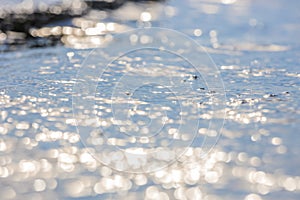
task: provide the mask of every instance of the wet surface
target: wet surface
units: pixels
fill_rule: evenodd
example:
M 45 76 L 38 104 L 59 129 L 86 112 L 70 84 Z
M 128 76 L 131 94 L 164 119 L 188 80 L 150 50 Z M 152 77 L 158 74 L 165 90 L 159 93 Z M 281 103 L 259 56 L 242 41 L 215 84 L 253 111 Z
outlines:
M 113 11 L 92 10 L 82 17 L 77 17 L 62 24 L 54 24 L 35 29 L 34 41 L 41 40 L 49 41 L 49 33 L 59 35 L 58 40 L 60 44 L 53 47 L 46 44 L 43 48 L 31 48 L 7 43 L 7 35 L 1 33 L 0 38 L 2 42 L 0 60 L 0 199 L 199 199 L 212 200 L 221 199 L 267 200 L 280 199 L 294 200 L 299 199 L 300 193 L 299 155 L 300 105 L 300 57 L 299 28 L 300 14 L 298 1 L 236 1 L 232 0 L 212 1 L 174 1 L 143 3 L 130 2 Z M 90 132 L 86 136 L 92 138 L 88 147 L 81 142 L 76 127 L 76 120 L 73 114 L 72 100 L 78 70 L 93 47 L 107 47 L 118 32 L 144 26 L 156 26 L 175 29 L 186 34 L 204 46 L 220 70 L 226 94 L 226 107 L 214 113 L 225 112 L 226 117 L 221 136 L 217 143 L 209 154 L 203 159 L 201 146 L 192 146 L 184 151 L 184 155 L 170 165 L 151 173 L 129 173 L 117 171 L 110 168 L 108 163 L 130 164 L 130 159 L 118 151 L 103 152 L 100 156 L 107 163 L 101 163 L 90 154 L 103 144 L 99 131 Z M 111 119 L 110 84 L 132 65 L 156 56 L 157 61 L 182 75 L 182 84 L 190 84 L 201 95 L 197 102 L 203 112 L 200 116 L 203 123 L 218 115 L 210 115 L 210 92 L 201 79 L 201 75 L 188 70 L 187 64 L 165 54 L 153 55 L 147 51 L 138 55 L 133 53 L 111 63 L 111 68 L 105 74 L 106 80 L 97 84 L 95 114 L 101 117 L 101 126 L 110 131 L 105 136 L 110 144 L 119 146 L 124 149 L 128 148 L 126 141 L 132 146 L 139 146 L 132 137 L 126 140 L 115 134 Z M 163 112 L 149 104 L 164 106 L 173 122 L 169 124 L 166 134 L 169 138 L 185 141 L 185 136 L 177 132 L 178 124 L 178 107 L 174 106 L 173 95 L 164 88 L 154 86 L 142 87 L 133 92 L 124 91 L 124 96 L 143 103 L 137 107 L 133 107 L 131 119 L 136 122 L 140 121 L 141 134 L 148 132 L 142 127 L 149 122 L 147 117 L 159 118 Z M 143 149 L 165 145 L 161 140 L 147 141 L 144 137 L 139 145 Z M 166 150 L 157 157 L 166 162 L 174 159 L 174 155 Z M 208 128 L 203 127 L 198 130 L 198 135 L 215 136 Z M 93 121 L 86 120 L 84 125 L 93 127 Z M 152 107 L 154 112 L 145 114 Z M 140 131 L 133 131 L 137 136 Z M 137 162 L 132 162 L 134 168 Z

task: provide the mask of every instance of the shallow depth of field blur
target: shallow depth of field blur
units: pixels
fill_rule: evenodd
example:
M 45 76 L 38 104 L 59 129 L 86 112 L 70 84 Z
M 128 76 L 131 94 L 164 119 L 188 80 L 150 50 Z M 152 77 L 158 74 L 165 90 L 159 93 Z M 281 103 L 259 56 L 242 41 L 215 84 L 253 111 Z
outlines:
M 131 200 L 148 199 L 239 200 L 300 200 L 300 57 L 300 2 L 296 0 L 287 1 L 279 0 L 192 0 L 138 1 L 114 0 L 110 1 L 58 0 L 0 0 L 0 196 L 0 200 L 13 199 L 51 200 L 58 199 L 74 200 L 101 199 L 126 199 Z M 214 61 L 221 74 L 226 94 L 226 108 L 217 112 L 225 112 L 226 116 L 220 138 L 214 147 L 206 157 L 200 157 L 201 146 L 191 146 L 179 160 L 159 170 L 149 173 L 128 173 L 115 170 L 94 158 L 90 153 L 95 145 L 102 145 L 103 141 L 95 132 L 89 133 L 91 145 L 88 147 L 81 142 L 73 113 L 72 100 L 73 90 L 77 74 L 84 60 L 93 48 L 106 48 L 118 33 L 141 27 L 159 27 L 173 29 L 185 34 L 203 46 Z M 126 141 L 108 127 L 112 126 L 110 98 L 111 91 L 102 89 L 100 82 L 96 92 L 97 99 L 94 114 L 101 117 L 101 126 L 105 126 L 110 133 L 108 140 L 113 145 L 118 144 L 126 149 L 129 142 L 132 147 L 136 141 Z M 113 63 L 106 75 L 108 81 L 120 76 L 119 70 L 123 65 L 130 66 L 132 60 L 145 60 L 149 59 L 147 53 Z M 100 154 L 107 163 L 115 163 L 130 168 L 130 159 L 119 151 Z M 149 94 L 149 90 L 157 94 L 165 92 L 155 86 L 137 91 L 135 98 L 146 99 L 148 104 L 152 101 L 165 102 L 165 99 L 155 98 Z M 203 98 L 199 103 L 203 112 L 199 118 L 204 122 L 216 116 L 209 113 L 210 106 L 207 98 Z M 180 62 L 157 55 L 156 57 L 162 66 L 170 64 L 181 73 L 186 67 Z M 167 132 L 168 138 L 184 141 L 185 137 L 176 131 L 176 109 L 173 113 L 174 127 L 170 126 Z M 209 94 L 208 89 L 201 86 L 201 80 L 183 73 L 183 78 L 192 85 L 203 88 L 198 93 Z M 147 104 L 136 111 L 136 120 L 143 120 L 147 109 Z M 168 160 L 174 155 L 167 151 L 157 159 Z M 196 134 L 209 135 L 210 131 L 203 126 Z M 164 108 L 171 110 L 176 108 L 166 101 Z M 159 110 L 153 114 L 155 118 L 164 113 Z M 162 144 L 152 140 L 154 147 Z

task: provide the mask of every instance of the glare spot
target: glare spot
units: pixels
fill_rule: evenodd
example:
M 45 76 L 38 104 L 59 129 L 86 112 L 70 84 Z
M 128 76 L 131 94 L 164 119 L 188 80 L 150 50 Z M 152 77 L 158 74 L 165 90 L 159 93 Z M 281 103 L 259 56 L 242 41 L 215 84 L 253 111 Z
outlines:
M 66 124 L 76 125 L 76 120 L 73 118 L 69 118 L 71 119 L 66 119 Z M 68 53 L 72 53 L 74 52 L 70 52 Z
M 146 44 L 150 42 L 151 42 L 151 38 L 150 37 L 146 35 L 142 35 L 140 38 L 141 45 L 142 44 Z
M 236 0 L 221 0 L 223 4 L 232 4 L 236 2 Z
M 147 184 L 147 177 L 143 174 L 140 174 L 136 175 L 134 180 L 135 180 L 136 185 L 142 186 L 143 185 Z
M 270 191 L 269 187 L 265 185 L 259 185 L 259 187 L 257 189 L 260 194 L 265 195 L 269 193 Z
M 214 183 L 218 182 L 219 178 L 218 173 L 214 171 L 208 171 L 210 172 L 206 172 L 205 176 L 205 180 L 209 183 Z
M 101 183 L 105 190 L 109 190 L 108 191 L 113 189 L 114 187 L 114 183 L 113 179 L 105 177 L 101 180 Z
M 261 138 L 262 137 L 258 134 L 255 134 L 251 136 L 251 140 L 255 142 L 260 140 Z
M 95 161 L 93 160 L 95 159 L 91 156 L 92 155 L 88 153 L 84 153 L 80 155 L 80 162 L 83 163 L 87 163 Z
M 281 154 L 285 154 L 287 151 L 287 147 L 283 145 L 281 145 L 276 148 L 277 153 Z
M 178 132 L 178 129 L 174 128 L 170 128 L 168 131 L 168 134 L 172 135 Z
M 274 139 L 273 137 L 271 141 L 273 145 L 280 145 L 282 143 L 282 139 L 278 137 L 274 137 Z
M 146 22 L 151 21 L 152 18 L 151 13 L 147 12 L 142 12 L 140 18 L 142 21 Z
M 101 171 L 101 175 L 105 177 L 110 176 L 112 173 L 112 169 L 108 167 L 104 166 L 103 166 L 100 171 Z
M 184 188 L 180 187 L 178 188 L 174 191 L 174 197 L 177 199 L 186 199 L 186 196 Z
M 72 197 L 76 197 L 80 196 L 81 193 L 84 189 L 84 185 L 82 181 L 78 180 L 70 182 L 68 182 L 66 183 L 65 187 L 65 191 L 68 195 Z
M 171 6 L 165 6 L 165 12 L 168 17 L 172 17 L 176 15 L 176 8 Z
M 29 123 L 25 122 L 20 122 L 22 123 L 18 123 L 16 126 L 16 129 L 21 130 L 25 130 L 29 129 L 30 126 Z
M 4 127 L 0 126 L 0 134 L 4 135 L 7 134 L 7 129 Z
M 35 172 L 37 170 L 37 166 L 31 161 L 23 160 L 21 160 L 19 164 L 20 171 L 23 172 Z
M 113 23 L 109 23 L 106 25 L 106 29 L 109 31 L 114 31 L 115 29 L 115 24 Z
M 260 158 L 256 157 L 252 157 L 250 160 L 250 164 L 253 166 L 257 167 L 261 165 L 261 161 Z
M 4 41 L 7 37 L 8 36 L 4 33 L 0 33 L 0 40 Z
M 171 171 L 173 181 L 176 182 L 180 182 L 182 178 L 182 171 L 180 170 L 175 169 Z
M 69 57 L 73 57 L 75 55 L 74 52 L 68 52 L 67 55 Z M 68 118 L 67 120 L 69 120 Z M 71 120 L 72 120 L 72 119 L 71 118 Z
M 94 188 L 95 193 L 100 194 L 104 193 L 105 192 L 103 187 L 102 186 L 101 182 L 99 182 L 95 184 L 93 190 Z
M 168 194 L 164 192 L 160 192 L 159 195 L 158 199 L 161 200 L 169 200 L 169 198 Z
M 144 144 L 149 143 L 149 138 L 147 137 L 141 137 L 140 140 L 140 142 Z
M 262 200 L 262 199 L 259 195 L 255 194 L 250 194 L 246 196 L 245 199 L 246 200 Z
M 3 139 L 0 139 L 0 151 L 6 151 L 7 150 L 7 146 L 5 142 L 4 143 Z
M 139 42 L 138 41 L 138 36 L 136 34 L 132 34 L 131 36 L 130 34 L 130 42 L 133 43 Z
M 147 188 L 146 191 L 146 198 L 154 199 L 158 199 L 159 197 L 159 193 L 158 188 L 154 186 L 151 186 Z
M 189 199 L 198 199 L 196 200 L 200 199 L 198 200 L 202 199 L 203 196 L 201 190 L 197 187 L 193 187 L 188 189 L 187 188 L 186 195 L 188 198 Z
M 46 188 L 46 184 L 44 180 L 40 179 L 36 179 L 34 182 L 34 187 L 35 191 L 40 192 L 45 190 Z
M 238 157 L 239 161 L 243 162 L 247 161 L 248 156 L 247 155 L 245 152 L 242 152 L 238 154 Z
M 292 177 L 288 177 L 288 179 L 287 177 L 283 183 L 284 188 L 288 191 L 292 191 L 296 190 L 297 187 L 296 182 Z
M 5 178 L 9 176 L 9 171 L 7 167 L 1 167 L 0 165 L 0 177 Z
M 198 37 L 202 35 L 202 30 L 200 29 L 195 29 L 193 33 L 194 33 L 194 35 Z
M 47 186 L 50 190 L 54 190 L 57 186 L 58 184 L 56 180 L 54 179 L 48 179 L 47 182 Z
M 217 37 L 217 31 L 215 30 L 211 30 L 209 33 L 210 37 L 213 38 Z

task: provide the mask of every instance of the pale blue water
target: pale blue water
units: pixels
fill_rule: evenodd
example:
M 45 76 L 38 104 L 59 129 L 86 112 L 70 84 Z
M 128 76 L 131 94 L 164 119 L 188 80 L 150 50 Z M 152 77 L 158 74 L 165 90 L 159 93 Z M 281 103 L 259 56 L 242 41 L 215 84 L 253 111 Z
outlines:
M 77 74 L 83 61 L 97 44 L 97 40 L 82 40 L 78 37 L 61 46 L 32 49 L 27 48 L 0 54 L 0 199 L 196 199 L 214 200 L 219 199 L 271 200 L 278 199 L 295 200 L 300 198 L 300 176 L 299 172 L 300 88 L 300 4 L 296 1 L 235 1 L 231 4 L 224 4 L 219 1 L 182 1 L 178 0 L 149 5 L 147 11 L 152 14 L 153 21 L 142 24 L 173 29 L 184 33 L 206 47 L 208 52 L 220 71 L 226 94 L 226 117 L 220 139 L 206 158 L 199 158 L 199 148 L 193 146 L 178 162 L 150 174 L 139 174 L 120 172 L 112 170 L 90 156 L 89 151 L 79 138 L 72 109 L 72 96 Z M 137 110 L 147 111 L 154 107 L 149 104 L 160 105 L 171 108 L 168 114 L 175 121 L 165 127 L 169 129 L 178 127 L 178 107 L 170 99 L 173 94 L 166 89 L 153 87 L 141 87 L 133 94 L 134 98 L 146 103 L 139 106 Z M 101 126 L 107 127 L 109 137 L 118 138 L 114 134 L 116 130 L 110 126 L 111 108 L 110 98 L 111 90 L 100 89 L 105 85 L 98 84 L 96 115 L 101 116 Z M 207 89 L 200 76 L 195 80 L 190 77 L 184 62 L 173 61 L 172 56 L 161 54 L 162 64 L 175 66 L 178 73 L 187 73 L 182 78 L 195 87 Z M 111 13 L 103 21 L 124 25 L 126 30 L 137 27 L 134 15 L 130 20 L 118 14 Z M 122 62 L 116 61 L 106 75 L 109 84 L 126 72 Z M 127 158 L 115 152 L 106 152 L 99 156 L 108 162 L 123 163 Z M 204 114 L 212 109 L 209 104 L 209 93 L 201 90 L 202 110 Z M 90 147 L 96 149 L 101 146 L 101 133 L 95 131 L 91 134 Z M 132 115 L 132 120 L 136 122 L 140 120 L 148 124 L 151 113 Z M 205 115 L 201 115 L 201 125 L 208 120 Z M 163 146 L 162 141 L 158 139 L 154 146 Z M 144 53 L 140 60 L 146 60 L 150 58 Z M 129 64 L 134 64 L 133 60 L 123 58 Z M 146 143 L 138 146 L 144 148 L 148 147 Z M 152 113 L 156 117 L 161 110 Z M 125 143 L 132 147 L 137 143 Z M 188 113 L 187 119 L 191 119 L 192 114 Z M 144 12 L 146 6 L 139 8 Z M 139 134 L 139 130 L 135 130 L 134 134 Z M 139 56 L 134 54 L 133 59 Z M 149 95 L 149 91 L 155 95 Z M 167 158 L 172 155 L 166 154 Z

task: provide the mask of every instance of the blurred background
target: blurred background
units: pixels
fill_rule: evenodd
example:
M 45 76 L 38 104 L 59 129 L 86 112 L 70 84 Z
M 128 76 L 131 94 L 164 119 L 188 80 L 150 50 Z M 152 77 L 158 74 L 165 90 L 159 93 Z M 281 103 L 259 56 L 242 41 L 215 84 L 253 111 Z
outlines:
M 103 44 L 105 36 L 138 27 L 163 27 L 178 30 L 192 37 L 203 44 L 214 48 L 227 49 L 253 49 L 255 44 L 269 45 L 269 51 L 284 48 L 276 45 L 285 44 L 295 45 L 299 43 L 297 39 L 299 27 L 299 4 L 294 0 L 287 2 L 279 1 L 269 2 L 231 0 L 216 0 L 204 1 L 200 0 L 178 1 L 114 0 L 105 1 L 79 0 L 74 1 L 66 0 L 53 0 L 49 1 L 31 0 L 22 1 L 18 0 L 2 0 L 0 9 L 1 31 L 0 41 L 2 45 L 1 49 L 5 51 L 16 48 L 15 46 L 25 43 L 27 47 L 40 47 L 54 45 L 61 43 L 73 48 L 90 48 Z
M 276 199 L 295 200 L 300 198 L 300 161 L 299 157 L 300 103 L 300 4 L 298 0 L 268 0 L 264 1 L 254 0 L 152 0 L 0 0 L 0 199 L 121 199 L 191 199 L 217 200 L 232 199 L 255 200 L 272 200 Z M 213 59 L 221 73 L 226 93 L 226 118 L 220 139 L 206 159 L 198 158 L 198 147 L 191 147 L 184 156 L 184 162 L 177 162 L 159 171 L 148 174 L 134 174 L 116 171 L 98 162 L 87 152 L 92 151 L 81 144 L 72 110 L 72 90 L 82 62 L 93 48 L 105 48 L 116 34 L 139 27 L 158 27 L 174 29 L 187 35 L 203 46 Z M 126 162 L 126 158 L 112 152 L 105 157 L 111 162 Z M 109 112 L 109 105 L 105 105 L 97 110 L 98 114 Z M 200 129 L 199 134 L 206 134 L 206 129 Z M 109 119 L 104 118 L 105 123 L 109 123 Z

